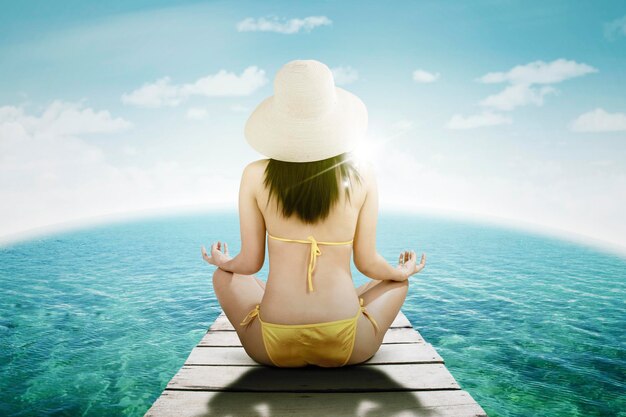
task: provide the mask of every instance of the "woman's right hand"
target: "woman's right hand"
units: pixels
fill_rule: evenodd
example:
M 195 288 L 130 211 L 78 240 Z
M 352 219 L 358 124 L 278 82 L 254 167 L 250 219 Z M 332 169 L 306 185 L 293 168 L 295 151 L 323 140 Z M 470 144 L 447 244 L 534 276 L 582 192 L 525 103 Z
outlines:
M 426 257 L 425 253 L 422 253 L 421 260 L 419 264 L 416 263 L 416 255 L 415 251 L 403 251 L 399 257 L 398 265 L 396 268 L 403 272 L 403 273 L 407 280 L 411 275 L 418 273 L 425 267 Z

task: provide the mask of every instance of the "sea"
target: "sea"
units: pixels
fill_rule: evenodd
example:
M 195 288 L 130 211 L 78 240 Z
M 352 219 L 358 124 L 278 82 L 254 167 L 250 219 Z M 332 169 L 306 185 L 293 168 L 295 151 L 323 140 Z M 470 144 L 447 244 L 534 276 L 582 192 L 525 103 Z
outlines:
M 227 242 L 232 256 L 240 249 L 239 219 L 234 210 L 160 216 L 101 224 L 36 237 L 0 247 L 0 416 L 143 416 L 222 310 L 213 291 L 211 278 L 215 267 L 202 260 L 200 248 L 218 240 Z M 544 234 L 482 222 L 403 213 L 381 213 L 378 223 L 377 245 L 379 253 L 395 266 L 400 251 L 407 249 L 428 255 L 426 269 L 410 278 L 409 291 L 402 311 L 424 338 L 438 351 L 455 380 L 492 416 L 626 416 L 626 257 Z M 368 280 L 351 264 L 355 286 Z M 257 275 L 267 280 L 268 261 Z

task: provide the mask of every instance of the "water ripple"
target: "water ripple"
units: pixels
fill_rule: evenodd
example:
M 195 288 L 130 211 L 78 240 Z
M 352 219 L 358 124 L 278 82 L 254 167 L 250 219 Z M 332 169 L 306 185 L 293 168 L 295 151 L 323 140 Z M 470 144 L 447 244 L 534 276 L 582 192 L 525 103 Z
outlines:
M 143 416 L 221 310 L 210 285 L 213 268 L 205 264 L 199 255 L 199 246 L 227 239 L 233 253 L 238 252 L 239 222 L 235 212 L 127 222 L 41 238 L 0 249 L 0 364 L 0 385 L 5 403 L 0 411 L 10 416 L 82 415 Z M 380 217 L 378 243 L 381 254 L 394 265 L 398 252 L 409 247 L 429 256 L 426 270 L 412 278 L 403 311 L 415 327 L 434 345 L 463 389 L 467 389 L 491 416 L 610 416 L 626 410 L 625 390 L 626 360 L 625 315 L 626 260 L 572 243 L 486 225 L 428 218 L 387 215 Z M 355 285 L 366 281 L 354 266 Z M 267 278 L 267 263 L 258 275 Z

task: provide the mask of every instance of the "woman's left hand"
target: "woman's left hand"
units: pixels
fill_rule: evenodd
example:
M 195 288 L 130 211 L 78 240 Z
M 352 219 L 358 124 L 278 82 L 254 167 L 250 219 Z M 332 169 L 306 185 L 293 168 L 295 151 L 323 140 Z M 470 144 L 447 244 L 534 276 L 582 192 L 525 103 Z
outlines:
M 223 252 L 221 251 L 222 247 L 221 242 L 219 241 L 211 245 L 211 256 L 208 255 L 204 246 L 202 246 L 201 250 L 203 259 L 209 263 L 218 267 L 231 259 L 228 250 L 228 246 L 224 241 L 223 248 Z

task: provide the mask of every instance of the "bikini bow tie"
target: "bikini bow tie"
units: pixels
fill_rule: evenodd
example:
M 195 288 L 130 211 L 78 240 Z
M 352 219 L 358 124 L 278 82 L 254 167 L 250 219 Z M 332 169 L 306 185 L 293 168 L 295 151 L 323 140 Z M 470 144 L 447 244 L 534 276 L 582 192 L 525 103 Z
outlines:
M 308 278 L 307 276 L 308 283 L 308 287 L 309 291 L 313 291 L 312 280 L 312 272 L 315 267 L 317 255 L 319 257 L 322 253 L 315 238 L 311 234 L 307 238 L 311 243 L 311 249 L 310 260 L 308 270 Z

